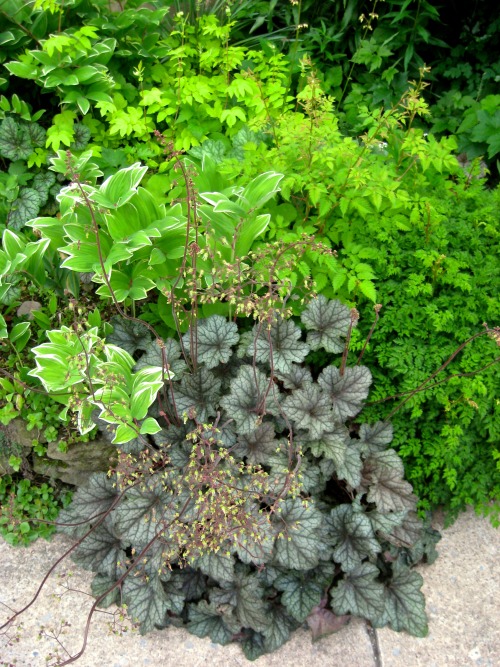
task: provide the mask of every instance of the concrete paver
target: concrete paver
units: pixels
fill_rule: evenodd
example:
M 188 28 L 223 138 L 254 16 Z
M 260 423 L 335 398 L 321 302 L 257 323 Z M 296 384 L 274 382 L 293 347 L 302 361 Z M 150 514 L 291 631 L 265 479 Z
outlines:
M 460 517 L 456 524 L 445 531 L 438 547 L 440 556 L 433 565 L 419 568 L 424 577 L 430 632 L 427 638 L 419 639 L 385 629 L 370 634 L 363 620 L 355 619 L 338 633 L 313 644 L 307 631 L 301 630 L 294 634 L 293 639 L 278 651 L 252 663 L 248 662 L 238 646 L 219 647 L 207 639 L 199 639 L 176 627 L 154 632 L 142 637 L 128 623 L 122 624 L 122 636 L 112 633 L 113 617 L 102 612 L 93 621 L 86 650 L 77 667 L 198 667 L 203 665 L 229 667 L 254 664 L 258 667 L 320 667 L 341 665 L 345 667 L 500 667 L 500 530 L 493 529 L 489 523 L 470 512 Z M 58 638 L 72 655 L 79 650 L 88 609 L 92 603 L 89 593 L 92 575 L 74 566 L 68 559 L 61 564 L 34 605 L 4 637 L 0 636 L 0 667 L 41 667 L 47 665 L 46 657 L 58 649 L 61 656 L 66 655 L 52 635 L 59 633 Z M 18 609 L 29 600 L 50 565 L 62 554 L 69 543 L 63 536 L 58 535 L 49 543 L 40 540 L 27 549 L 13 548 L 0 540 L 0 623 L 10 616 L 7 607 Z

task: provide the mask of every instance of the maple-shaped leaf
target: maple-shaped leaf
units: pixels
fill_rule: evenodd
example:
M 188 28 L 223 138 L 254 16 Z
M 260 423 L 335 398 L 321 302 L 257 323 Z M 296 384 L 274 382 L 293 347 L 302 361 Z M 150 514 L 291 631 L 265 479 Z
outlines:
M 275 437 L 274 425 L 269 422 L 265 422 L 256 429 L 249 433 L 239 436 L 236 444 L 233 449 L 233 454 L 241 458 L 246 457 L 248 463 L 252 465 L 265 464 L 269 457 L 276 450 L 277 444 Z
M 116 529 L 124 541 L 133 544 L 136 548 L 145 546 L 173 519 L 174 511 L 173 502 L 170 497 L 163 489 L 160 480 L 154 485 L 151 479 L 139 486 L 131 488 L 114 512 L 114 519 Z M 171 505 L 169 510 L 169 500 Z
M 113 332 L 107 336 L 106 341 L 119 347 L 125 350 L 132 355 L 139 350 L 144 351 L 148 350 L 151 340 L 151 335 L 146 326 L 134 321 L 127 320 L 118 316 L 114 316 L 110 321 L 113 327 Z
M 201 570 L 201 572 L 218 582 L 232 582 L 234 579 L 234 566 L 235 562 L 233 557 L 224 553 L 207 552 L 203 554 L 190 563 L 191 567 Z
M 227 413 L 227 415 L 235 421 L 240 434 L 248 434 L 255 430 L 262 418 L 263 411 L 265 410 L 264 399 L 269 383 L 268 379 L 258 368 L 254 368 L 250 366 L 242 366 L 239 370 L 237 376 L 231 381 L 230 388 L 230 393 L 222 399 L 220 403 Z
M 346 367 L 342 376 L 340 370 L 334 366 L 328 366 L 321 373 L 318 378 L 318 384 L 329 397 L 333 408 L 333 413 L 336 421 L 344 422 L 347 418 L 355 416 L 363 407 L 363 403 L 368 395 L 372 379 L 371 373 L 368 368 L 362 366 Z
M 441 537 L 440 533 L 429 525 L 423 522 L 415 512 L 411 511 L 407 514 L 401 525 L 395 528 L 390 535 L 384 534 L 383 537 L 389 542 L 399 548 L 398 554 L 403 562 L 408 565 L 412 565 L 422 561 L 431 564 L 436 560 L 438 553 L 435 548 Z
M 342 465 L 344 461 L 349 435 L 348 429 L 342 424 L 337 423 L 332 431 L 324 432 L 318 440 L 310 441 L 307 445 L 313 455 L 319 458 L 324 457 L 335 462 L 336 465 Z
M 201 365 L 192 374 L 185 374 L 182 378 L 180 383 L 176 383 L 174 388 L 175 406 L 178 414 L 194 412 L 198 421 L 205 422 L 216 415 L 219 403 L 221 387 L 221 380 L 214 375 L 211 371 Z
M 4 119 L 0 124 L 0 155 L 12 161 L 25 160 L 30 156 L 34 149 L 28 132 L 25 126 L 20 125 L 13 119 L 9 117 Z
M 321 295 L 316 298 L 311 300 L 300 316 L 303 323 L 308 331 L 307 338 L 307 342 L 312 350 L 324 349 L 330 353 L 338 353 L 343 351 L 346 337 L 351 320 L 350 309 L 337 300 L 328 300 Z
M 299 498 L 294 499 L 287 499 L 281 506 L 281 512 L 276 516 L 274 521 L 278 534 L 276 539 L 274 552 L 276 563 L 284 567 L 299 570 L 306 570 L 316 567 L 318 563 L 320 532 L 323 520 L 321 512 L 315 508 L 312 502 L 303 503 Z
M 211 589 L 210 598 L 211 603 L 218 605 L 229 605 L 234 608 L 235 614 L 241 625 L 259 632 L 264 632 L 268 623 L 268 604 L 264 601 L 265 591 L 259 579 L 253 574 L 249 574 L 246 566 L 236 567 L 233 582 L 227 583 L 223 582 L 221 588 Z
M 377 511 L 370 512 L 371 519 L 375 518 L 375 524 L 378 524 L 378 529 L 382 537 L 389 542 L 397 547 L 405 547 L 409 548 L 418 541 L 422 534 L 423 529 L 423 525 L 422 521 L 414 511 L 402 510 L 398 512 L 381 513 Z M 399 521 L 396 521 L 396 517 L 401 517 Z M 391 516 L 393 519 L 392 523 L 390 520 Z
M 112 522 L 108 517 L 103 523 L 93 529 L 85 538 L 73 553 L 72 558 L 74 562 L 83 568 L 89 570 L 102 573 L 110 577 L 116 577 L 120 562 L 123 562 L 126 558 L 126 554 L 123 548 L 123 544 L 119 536 L 114 529 Z
M 361 511 L 354 511 L 352 504 L 342 504 L 331 510 L 329 522 L 330 526 L 329 534 L 334 547 L 333 554 L 334 560 L 339 563 L 344 571 L 352 570 L 357 566 L 367 557 L 375 556 L 381 549 L 380 543 L 376 538 L 370 519 Z
M 336 587 L 331 590 L 331 604 L 333 612 L 338 615 L 351 614 L 367 619 L 374 623 L 378 622 L 383 616 L 385 609 L 385 590 L 383 584 L 377 580 L 380 573 L 378 568 L 373 563 L 365 562 L 348 571 L 338 583 Z
M 118 586 L 115 586 L 108 594 L 107 592 L 113 585 L 116 581 L 115 577 L 111 577 L 105 574 L 97 573 L 91 583 L 91 590 L 92 594 L 97 600 L 101 595 L 106 594 L 104 598 L 99 603 L 98 608 L 106 608 L 113 604 L 119 604 L 120 600 L 120 590 Z
M 393 575 L 390 581 L 385 585 L 385 609 L 384 618 L 394 630 L 399 631 L 405 630 L 416 637 L 425 637 L 428 633 L 428 625 L 425 610 L 425 600 L 421 590 L 423 579 L 420 574 L 396 562 L 393 566 Z
M 315 440 L 321 438 L 324 433 L 331 432 L 335 429 L 335 422 L 333 413 L 331 407 L 331 401 L 327 395 L 315 384 L 310 384 L 301 389 L 295 391 L 284 400 L 282 407 L 285 414 L 299 429 L 306 429 L 309 433 L 311 440 Z
M 268 617 L 268 622 L 267 626 L 262 632 L 265 638 L 264 645 L 266 652 L 271 652 L 275 651 L 283 645 L 289 638 L 291 632 L 299 627 L 301 624 L 291 617 L 282 609 L 277 607 L 270 610 Z
M 311 613 L 314 607 L 320 605 L 325 587 L 332 581 L 334 572 L 331 564 L 326 564 L 331 575 L 330 581 L 325 581 L 323 577 L 314 576 L 316 572 L 322 572 L 323 566 L 314 571 L 312 575 L 308 572 L 290 572 L 284 573 L 278 576 L 274 583 L 275 588 L 282 592 L 281 597 L 281 601 L 291 616 L 299 622 L 304 622 Z
M 140 623 L 140 634 L 142 635 L 153 630 L 158 625 L 162 625 L 166 614 L 170 607 L 169 601 L 164 590 L 162 582 L 158 576 L 153 576 L 145 577 L 141 575 L 137 576 L 132 572 L 124 581 L 122 589 L 122 593 L 123 599 L 127 606 L 127 612 L 134 622 Z
M 373 425 L 361 424 L 359 431 L 359 438 L 362 450 L 364 454 L 386 449 L 386 446 L 392 442 L 393 436 L 393 427 L 391 423 L 379 421 Z
M 7 219 L 7 226 L 11 229 L 18 230 L 22 227 L 29 221 L 37 216 L 39 211 L 41 202 L 39 193 L 35 190 L 31 188 L 21 188 L 18 196 L 12 203 Z
M 365 460 L 363 468 L 363 485 L 368 487 L 367 498 L 368 502 L 374 503 L 381 512 L 412 510 L 416 507 L 416 500 L 411 484 L 404 480 L 404 467 L 401 459 L 393 449 L 373 453 Z
M 304 388 L 305 385 L 312 383 L 312 376 L 308 367 L 296 364 L 291 364 L 290 369 L 285 373 L 278 371 L 276 373 L 276 377 L 282 382 L 285 389 L 291 390 Z
M 195 352 L 198 362 L 204 363 L 207 368 L 211 369 L 228 362 L 233 352 L 232 347 L 238 343 L 239 337 L 236 324 L 219 315 L 214 315 L 206 319 L 201 319 L 197 323 L 196 331 L 192 334 L 195 338 Z M 189 332 L 183 336 L 184 347 L 191 355 L 191 333 Z
M 104 473 L 96 473 L 91 475 L 86 486 L 80 487 L 74 494 L 70 505 L 59 513 L 57 525 L 58 531 L 69 534 L 75 537 L 81 537 L 88 531 L 90 526 L 98 520 L 111 506 L 116 499 L 116 490 L 113 486 L 113 481 Z
M 145 351 L 136 364 L 134 368 L 134 373 L 148 366 L 161 367 L 171 371 L 176 381 L 180 380 L 187 367 L 186 362 L 180 357 L 182 356 L 180 345 L 174 338 L 167 338 L 159 344 L 157 340 L 150 340 L 147 344 Z
M 254 327 L 255 342 L 248 346 L 247 354 L 253 357 L 254 353 L 257 362 L 263 362 L 271 365 L 271 358 L 273 369 L 284 373 L 290 372 L 293 363 L 301 363 L 309 351 L 309 346 L 300 339 L 302 333 L 292 320 L 286 320 L 278 317 L 269 329 L 262 325 Z
M 209 636 L 214 643 L 225 645 L 232 641 L 234 635 L 238 633 L 241 628 L 241 624 L 235 617 L 232 608 L 221 607 L 212 603 L 209 604 L 206 600 L 202 600 L 197 605 L 189 604 L 189 619 L 186 627 L 189 632 L 199 637 L 204 637 Z
M 311 637 L 313 643 L 324 637 L 339 631 L 349 623 L 351 619 L 351 615 L 344 615 L 340 616 L 335 614 L 331 611 L 320 605 L 312 608 L 310 615 L 307 617 L 306 621 L 311 631 Z

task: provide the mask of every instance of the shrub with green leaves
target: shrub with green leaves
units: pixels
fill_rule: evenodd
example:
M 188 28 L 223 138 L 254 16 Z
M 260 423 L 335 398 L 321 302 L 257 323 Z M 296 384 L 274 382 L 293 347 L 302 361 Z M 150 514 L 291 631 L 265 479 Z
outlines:
M 99 409 L 120 454 L 111 475 L 97 474 L 75 494 L 72 503 L 59 517 L 60 530 L 79 539 L 74 562 L 97 573 L 91 586 L 100 606 L 123 602 L 143 633 L 181 621 L 196 636 L 209 636 L 217 643 L 239 642 L 249 660 L 276 649 L 306 620 L 314 629 L 318 613 L 338 622 L 338 616 L 362 616 L 378 627 L 386 625 L 421 636 L 428 632 L 420 576 L 410 567 L 423 558 L 433 560 L 437 534 L 424 527 L 416 514 L 416 498 L 404 478 L 402 461 L 389 445 L 393 435 L 390 423 L 353 424 L 368 395 L 372 375 L 366 366 L 327 365 L 315 378 L 304 361 L 310 350 L 341 353 L 357 317 L 343 304 L 320 297 L 311 301 L 302 314 L 300 326 L 279 316 L 242 333 L 235 323 L 217 315 L 201 320 L 178 342 L 166 339 L 160 347 L 146 327 L 117 321 L 110 340 L 120 342 L 121 349 L 106 341 L 103 348 L 113 352 L 113 360 L 98 362 L 85 343 L 91 332 L 79 336 L 82 353 L 69 355 L 80 370 L 69 372 L 75 387 L 70 405 L 77 410 L 83 392 Z M 135 386 L 130 372 L 144 373 L 153 359 L 163 359 L 164 368 L 173 369 L 168 378 L 143 394 L 145 410 L 134 416 L 135 431 L 123 435 L 122 422 L 127 409 L 122 385 Z M 49 342 L 35 349 L 37 374 L 48 390 L 55 391 L 50 364 L 60 344 L 53 331 Z M 115 385 L 106 380 L 106 398 L 80 380 L 82 371 L 95 379 L 114 372 Z M 162 429 L 143 427 L 158 420 Z
M 55 492 L 54 488 L 46 483 L 34 484 L 28 479 L 15 480 L 11 475 L 3 475 L 0 479 L 0 533 L 7 543 L 14 545 L 22 545 L 26 546 L 40 537 L 47 539 L 53 534 L 56 529 L 55 521 L 62 507 L 68 504 L 71 499 L 71 492 L 61 495 Z

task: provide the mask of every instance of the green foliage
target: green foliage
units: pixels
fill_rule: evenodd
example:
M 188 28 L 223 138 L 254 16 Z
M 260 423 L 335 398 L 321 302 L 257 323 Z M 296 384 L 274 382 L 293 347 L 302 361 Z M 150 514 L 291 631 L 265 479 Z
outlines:
M 54 488 L 45 483 L 38 485 L 32 483 L 27 479 L 15 480 L 9 475 L 5 475 L 0 478 L 0 533 L 7 543 L 14 545 L 27 545 L 40 537 L 47 539 L 53 534 L 56 528 L 55 521 L 62 507 L 68 505 L 71 499 L 71 493 L 61 494 L 56 492 Z

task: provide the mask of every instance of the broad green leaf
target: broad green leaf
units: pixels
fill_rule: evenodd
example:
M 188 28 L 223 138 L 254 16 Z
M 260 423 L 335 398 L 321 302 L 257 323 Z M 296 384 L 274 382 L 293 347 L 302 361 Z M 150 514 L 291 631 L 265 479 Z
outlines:
M 131 412 L 134 419 L 140 420 L 145 418 L 148 409 L 154 401 L 159 390 L 163 387 L 165 372 L 162 368 L 154 367 L 146 367 L 134 375 L 131 397 Z
M 118 208 L 123 205 L 133 197 L 137 190 L 139 184 L 147 171 L 147 167 L 139 165 L 141 163 L 135 163 L 129 167 L 121 169 L 115 174 L 109 177 L 101 186 L 98 193 L 95 196 L 96 201 L 110 208 Z

